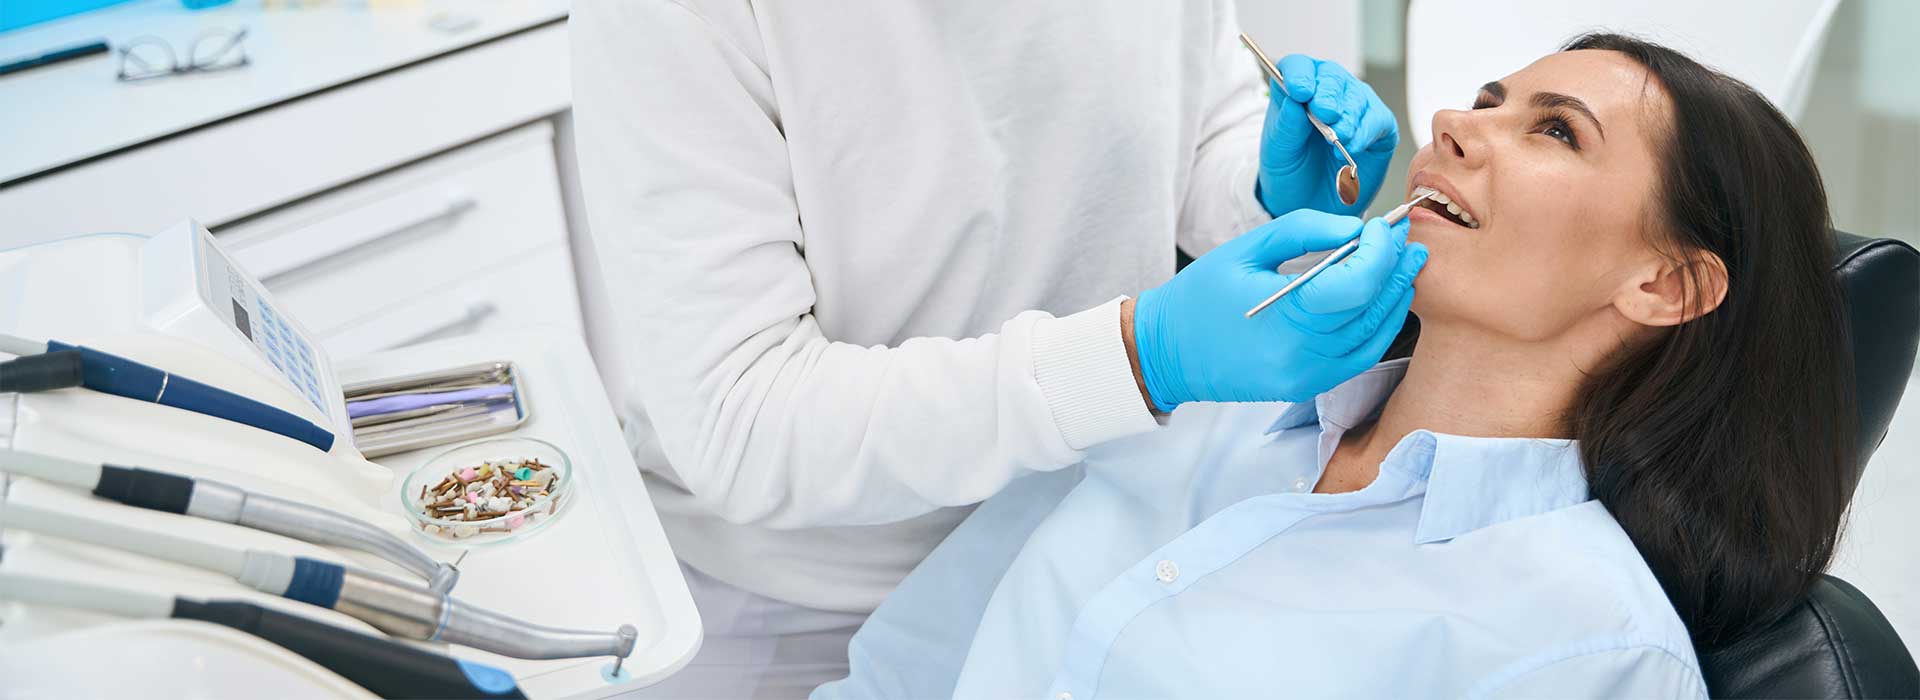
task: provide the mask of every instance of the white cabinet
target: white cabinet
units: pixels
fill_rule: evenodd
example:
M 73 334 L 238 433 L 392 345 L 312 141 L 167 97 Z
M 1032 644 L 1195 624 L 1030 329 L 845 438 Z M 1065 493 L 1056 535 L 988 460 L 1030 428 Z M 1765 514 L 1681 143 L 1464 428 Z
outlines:
M 84 16 L 86 22 L 58 22 L 7 34 L 12 43 L 56 46 L 89 32 L 117 41 L 143 35 L 189 39 L 212 27 L 245 24 L 252 33 L 248 68 L 130 85 L 114 82 L 106 59 L 45 68 L 0 80 L 0 105 L 33 104 L 44 108 L 0 113 L 0 136 L 45 135 L 35 139 L 0 139 L 0 237 L 0 248 L 100 231 L 153 233 L 190 217 L 210 227 L 230 251 L 338 360 L 471 331 L 538 328 L 584 336 L 566 209 L 554 127 L 571 103 L 564 0 L 423 0 L 377 11 L 342 3 L 282 12 L 235 6 L 186 13 L 173 3 L 131 3 Z M 432 20 L 445 14 L 467 17 L 473 26 L 450 33 Z
M 550 126 L 544 121 L 215 230 L 236 261 L 261 278 L 278 302 L 313 332 L 334 357 L 347 357 L 482 329 L 542 326 L 580 336 L 581 324 Z

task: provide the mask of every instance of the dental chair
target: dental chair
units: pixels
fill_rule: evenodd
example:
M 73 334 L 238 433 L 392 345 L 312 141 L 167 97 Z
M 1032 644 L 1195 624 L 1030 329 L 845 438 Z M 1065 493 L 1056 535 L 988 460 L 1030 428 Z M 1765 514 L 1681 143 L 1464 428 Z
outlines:
M 1864 594 L 1841 579 L 1824 575 L 1804 603 L 1763 632 L 1721 649 L 1699 650 L 1699 659 L 1713 698 L 1920 698 L 1920 668 L 1889 622 Z M 1887 434 L 1889 423 L 1914 370 L 1916 344 L 1920 344 L 1920 252 L 1903 242 L 1838 233 L 1834 273 L 1842 284 L 1849 316 L 1859 410 L 1858 459 L 1852 484 Z

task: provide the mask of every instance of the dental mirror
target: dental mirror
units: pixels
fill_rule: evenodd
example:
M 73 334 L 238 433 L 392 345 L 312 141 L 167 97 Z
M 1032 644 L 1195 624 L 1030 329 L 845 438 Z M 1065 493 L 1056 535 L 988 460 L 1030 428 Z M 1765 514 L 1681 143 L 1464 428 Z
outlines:
M 1357 169 L 1354 164 L 1350 163 L 1339 169 L 1336 178 L 1338 195 L 1343 203 L 1350 206 L 1356 203 L 1359 195 L 1359 183 L 1357 175 Z

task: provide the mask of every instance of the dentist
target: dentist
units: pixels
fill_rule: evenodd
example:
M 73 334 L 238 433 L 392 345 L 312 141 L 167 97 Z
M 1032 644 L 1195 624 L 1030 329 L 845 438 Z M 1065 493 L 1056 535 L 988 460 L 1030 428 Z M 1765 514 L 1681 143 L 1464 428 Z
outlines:
M 1373 199 L 1398 140 L 1394 117 L 1371 89 L 1337 65 L 1293 55 L 1280 63 L 1289 88 L 1264 97 L 1258 71 L 1239 45 L 1231 1 L 750 3 L 745 0 L 577 0 L 571 18 L 577 148 L 588 219 L 612 302 L 588 326 L 612 338 L 618 355 L 596 358 L 632 380 L 609 388 L 706 623 L 706 643 L 691 667 L 648 692 L 657 697 L 795 697 L 846 672 L 846 641 L 868 613 L 976 504 L 1025 474 L 1074 464 L 1087 446 L 1156 428 L 1155 415 L 1187 402 L 1305 400 L 1374 364 L 1400 329 L 1425 252 L 1396 228 L 1352 218 Z M 1251 321 L 1241 313 L 1285 284 L 1278 263 L 1354 237 L 1363 243 L 1352 257 Z M 1361 200 L 1343 207 L 1332 187 L 1336 156 L 1305 119 L 1308 108 L 1336 130 L 1360 166 Z M 1176 246 L 1200 259 L 1172 277 Z

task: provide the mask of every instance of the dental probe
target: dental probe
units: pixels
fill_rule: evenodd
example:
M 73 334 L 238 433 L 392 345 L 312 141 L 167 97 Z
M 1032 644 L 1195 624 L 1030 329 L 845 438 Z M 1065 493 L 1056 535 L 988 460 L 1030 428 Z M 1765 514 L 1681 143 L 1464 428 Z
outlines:
M 398 579 L 329 562 L 252 549 L 243 550 L 18 503 L 6 503 L 0 509 L 0 526 L 126 551 L 222 573 L 259 591 L 342 612 L 398 638 L 452 643 L 515 658 L 548 659 L 612 656 L 622 659 L 631 654 L 637 640 L 637 628 L 628 624 L 611 633 L 569 630 L 536 625 L 476 607 Z
M 198 620 L 235 629 L 279 646 L 321 666 L 383 698 L 525 698 L 510 674 L 497 668 L 446 656 L 386 639 L 349 630 L 279 610 L 240 600 L 198 600 L 66 579 L 0 572 L 0 600 L 88 610 L 132 618 Z
M 1343 260 L 1359 247 L 1359 236 L 1354 237 L 1284 286 L 1277 292 L 1246 312 L 1245 317 L 1250 319 L 1266 308 L 1333 265 Z M 1432 190 L 1413 198 L 1389 211 L 1382 219 L 1389 225 L 1395 224 L 1407 216 L 1412 208 L 1435 194 Z
M 0 450 L 0 470 L 88 491 L 97 496 L 131 506 L 227 523 L 278 534 L 315 544 L 338 546 L 373 554 L 427 580 L 429 589 L 440 594 L 451 590 L 460 575 L 457 569 L 434 559 L 398 537 L 367 522 L 312 506 L 253 492 L 227 484 L 160 471 L 77 461 L 17 450 Z

